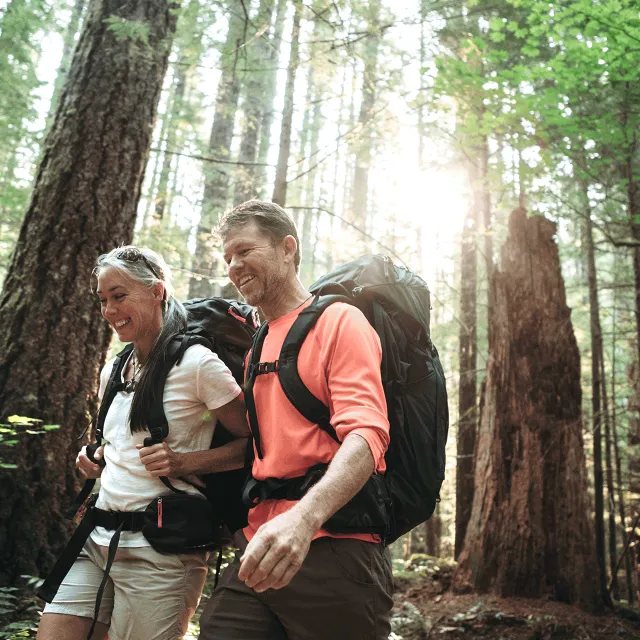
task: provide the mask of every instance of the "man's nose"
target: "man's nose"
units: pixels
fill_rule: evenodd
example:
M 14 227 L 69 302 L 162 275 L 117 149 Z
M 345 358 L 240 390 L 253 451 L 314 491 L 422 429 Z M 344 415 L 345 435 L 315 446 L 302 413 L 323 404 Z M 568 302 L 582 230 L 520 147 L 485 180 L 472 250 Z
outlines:
M 232 256 L 228 264 L 228 272 L 230 277 L 237 272 L 242 265 L 242 262 L 240 258 L 235 256 Z

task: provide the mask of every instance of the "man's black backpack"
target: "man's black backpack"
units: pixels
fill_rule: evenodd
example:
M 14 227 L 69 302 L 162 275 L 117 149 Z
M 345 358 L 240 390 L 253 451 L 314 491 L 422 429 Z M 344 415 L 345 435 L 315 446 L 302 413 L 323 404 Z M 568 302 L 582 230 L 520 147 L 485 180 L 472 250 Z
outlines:
M 261 454 L 258 420 L 252 392 L 257 375 L 276 371 L 284 393 L 300 413 L 338 440 L 331 424 L 328 408 L 308 391 L 297 372 L 297 356 L 307 335 L 327 307 L 338 301 L 350 303 L 361 310 L 380 337 L 383 353 L 381 370 L 390 424 L 390 445 L 385 456 L 387 471 L 384 475 L 373 475 L 363 489 L 323 526 L 332 533 L 362 532 L 377 533 L 388 544 L 430 517 L 434 511 L 444 477 L 446 443 L 449 421 L 445 379 L 437 351 L 430 338 L 430 293 L 425 282 L 406 268 L 395 266 L 388 257 L 368 255 L 342 266 L 317 281 L 310 289 L 317 297 L 297 318 L 284 341 L 277 364 L 260 362 L 260 352 L 269 326 L 265 323 L 255 337 L 246 377 L 245 400 L 258 455 Z M 254 504 L 268 498 L 299 499 L 322 475 L 327 465 L 319 465 L 309 470 L 305 476 L 288 480 L 269 478 L 264 481 L 249 480 L 244 492 L 245 502 Z
M 156 378 L 153 395 L 158 400 L 153 404 L 148 422 L 150 437 L 145 440 L 145 447 L 162 442 L 168 435 L 169 429 L 162 402 L 164 388 L 167 376 L 172 367 L 179 364 L 186 349 L 195 344 L 202 344 L 216 353 L 227 366 L 240 386 L 244 383 L 244 358 L 250 347 L 259 322 L 255 308 L 235 301 L 218 298 L 190 300 L 184 303 L 188 316 L 186 333 L 175 337 L 168 350 L 163 369 Z M 202 476 L 207 487 L 201 489 L 231 532 L 246 526 L 248 509 L 241 501 L 241 492 L 248 473 L 246 468 Z M 122 387 L 120 382 L 122 371 L 133 348 L 130 343 L 116 356 L 99 411 L 95 432 L 96 438 L 93 450 L 101 443 L 106 415 L 113 400 Z M 234 438 L 221 424 L 217 424 L 211 446 L 217 448 Z M 93 488 L 93 482 L 86 486 L 71 508 L 74 513 Z M 166 485 L 175 490 L 168 479 L 160 478 Z

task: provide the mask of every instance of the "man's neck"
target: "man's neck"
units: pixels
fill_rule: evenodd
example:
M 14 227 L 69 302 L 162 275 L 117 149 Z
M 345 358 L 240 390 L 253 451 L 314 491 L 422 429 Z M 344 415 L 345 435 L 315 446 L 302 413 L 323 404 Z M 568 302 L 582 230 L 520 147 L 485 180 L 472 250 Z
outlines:
M 261 305 L 262 311 L 267 321 L 272 321 L 287 314 L 301 306 L 312 296 L 297 278 L 296 283 L 290 287 L 285 288 L 280 296 L 267 305 Z

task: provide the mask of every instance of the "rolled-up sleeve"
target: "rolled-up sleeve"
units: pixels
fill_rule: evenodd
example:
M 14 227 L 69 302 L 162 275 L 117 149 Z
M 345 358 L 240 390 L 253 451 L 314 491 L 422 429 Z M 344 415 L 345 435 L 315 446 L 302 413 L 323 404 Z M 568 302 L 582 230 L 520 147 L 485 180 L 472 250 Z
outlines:
M 382 472 L 386 469 L 384 456 L 389 443 L 389 426 L 386 403 L 380 372 L 382 353 L 379 337 L 361 312 L 354 307 L 340 304 L 329 336 L 319 337 L 332 350 L 328 355 L 327 379 L 330 397 L 331 422 L 341 442 L 350 434 L 358 434 L 368 443 L 375 462 L 375 471 Z

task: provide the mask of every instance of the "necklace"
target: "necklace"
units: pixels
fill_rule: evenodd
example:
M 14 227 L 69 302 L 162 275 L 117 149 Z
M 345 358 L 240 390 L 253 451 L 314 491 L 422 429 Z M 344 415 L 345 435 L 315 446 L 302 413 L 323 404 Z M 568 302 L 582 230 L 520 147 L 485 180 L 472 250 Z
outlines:
M 134 350 L 132 357 L 133 374 L 130 380 L 126 380 L 124 386 L 124 392 L 130 393 L 134 392 L 137 382 L 137 378 L 142 366 L 137 357 L 137 355 Z

